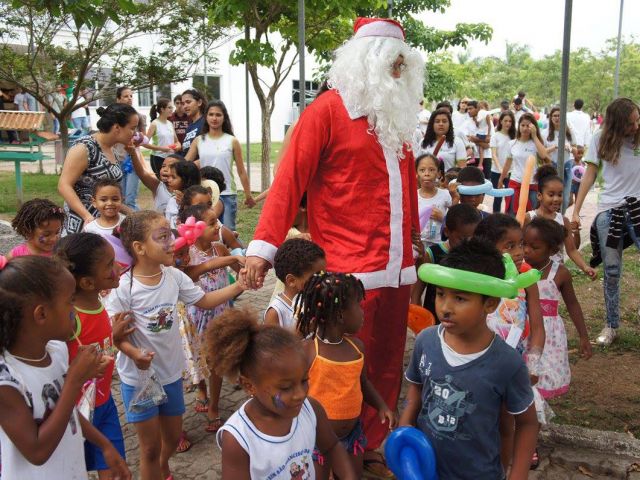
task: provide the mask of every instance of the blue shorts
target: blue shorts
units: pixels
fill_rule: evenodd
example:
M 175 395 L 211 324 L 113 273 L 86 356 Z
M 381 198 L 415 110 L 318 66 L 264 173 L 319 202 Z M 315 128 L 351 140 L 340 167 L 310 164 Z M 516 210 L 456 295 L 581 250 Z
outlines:
M 150 408 L 140 413 L 133 413 L 129 411 L 129 405 L 134 395 L 135 387 L 121 382 L 121 391 L 124 408 L 127 421 L 131 423 L 135 423 L 145 421 L 159 415 L 164 416 L 182 416 L 186 411 L 185 407 L 183 389 L 183 380 L 180 379 L 172 383 L 162 386 L 169 400 L 161 405 Z
M 106 402 L 95 408 L 92 422 L 93 426 L 107 438 L 123 458 L 125 458 L 125 449 L 123 435 L 119 421 L 118 412 L 112 396 Z M 109 468 L 105 460 L 101 449 L 90 442 L 85 441 L 84 446 L 85 459 L 87 471 L 106 470 Z

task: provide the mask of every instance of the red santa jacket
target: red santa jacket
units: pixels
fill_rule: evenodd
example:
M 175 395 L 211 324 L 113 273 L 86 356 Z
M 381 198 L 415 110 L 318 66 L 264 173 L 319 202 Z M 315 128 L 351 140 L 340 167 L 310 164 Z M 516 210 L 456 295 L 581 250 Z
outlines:
M 296 215 L 302 195 L 306 191 L 311 238 L 325 250 L 328 270 L 354 274 L 362 280 L 366 289 L 413 284 L 416 280 L 410 230 L 419 231 L 416 177 L 412 152 L 406 149 L 402 160 L 394 153 L 384 153 L 374 133 L 370 131 L 366 117 L 351 119 L 338 93 L 333 89 L 319 96 L 305 111 L 295 127 L 290 144 L 279 167 L 247 254 L 261 257 L 272 263 L 277 248 L 283 241 Z

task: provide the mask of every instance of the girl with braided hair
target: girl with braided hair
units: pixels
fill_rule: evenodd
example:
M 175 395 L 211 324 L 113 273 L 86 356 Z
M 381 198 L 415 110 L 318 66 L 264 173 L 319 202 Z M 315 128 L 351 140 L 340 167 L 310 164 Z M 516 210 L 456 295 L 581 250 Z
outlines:
M 397 416 L 387 405 L 367 377 L 364 361 L 364 345 L 360 339 L 353 337 L 363 325 L 364 315 L 360 302 L 364 299 L 365 291 L 362 282 L 351 274 L 321 272 L 312 276 L 297 299 L 294 309 L 298 317 L 297 328 L 305 339 L 304 346 L 309 364 L 309 395 L 319 401 L 325 410 L 335 433 L 347 451 L 359 479 L 362 475 L 364 451 L 366 440 L 360 418 L 363 401 L 378 411 L 381 423 L 388 422 L 390 430 L 397 424 Z M 317 449 L 313 455 L 316 471 L 324 471 L 318 478 L 326 478 L 323 455 Z
M 14 247 L 9 254 L 9 258 L 27 255 L 36 255 L 51 256 L 55 245 L 60 236 L 61 229 L 66 216 L 63 209 L 47 199 L 39 199 L 35 198 L 26 202 L 21 206 L 11 224 L 16 233 L 24 237 L 26 242 Z

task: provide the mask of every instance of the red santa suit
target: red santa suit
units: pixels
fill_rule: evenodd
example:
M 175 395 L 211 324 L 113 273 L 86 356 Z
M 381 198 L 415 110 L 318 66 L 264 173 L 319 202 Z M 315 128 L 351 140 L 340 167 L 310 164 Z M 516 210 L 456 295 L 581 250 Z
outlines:
M 327 271 L 351 273 L 361 279 L 367 291 L 363 305 L 366 320 L 359 336 L 365 344 L 369 377 L 390 408 L 395 410 L 401 383 L 410 287 L 416 280 L 411 234 L 412 230 L 419 231 L 416 178 L 412 151 L 405 149 L 403 159 L 394 152 L 385 152 L 370 129 L 366 116 L 350 117 L 338 92 L 330 90 L 313 101 L 299 119 L 266 201 L 253 240 L 248 247 L 247 256 L 258 256 L 272 263 L 277 247 L 283 242 L 296 214 L 303 193 L 307 191 L 307 208 L 311 238 L 326 251 Z M 366 406 L 363 416 L 369 449 L 377 448 L 388 432 L 388 425 L 381 423 L 374 410 Z

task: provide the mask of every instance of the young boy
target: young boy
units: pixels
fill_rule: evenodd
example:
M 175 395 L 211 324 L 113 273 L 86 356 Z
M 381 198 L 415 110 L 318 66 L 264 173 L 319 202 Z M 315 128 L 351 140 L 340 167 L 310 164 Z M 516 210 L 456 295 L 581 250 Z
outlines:
M 483 172 L 479 168 L 472 166 L 463 167 L 458 174 L 457 181 L 457 185 L 468 186 L 474 186 L 483 185 L 485 182 L 485 178 Z M 484 220 L 490 213 L 483 210 L 484 194 L 472 195 L 467 195 L 459 194 L 460 199 L 460 203 L 467 204 L 471 204 L 474 208 L 478 209 Z
M 400 418 L 400 425 L 416 425 L 429 439 L 435 451 L 438 474 L 441 479 L 495 480 L 505 478 L 500 456 L 499 418 L 502 406 L 514 416 L 516 425 L 514 453 L 509 480 L 526 479 L 537 439 L 538 425 L 528 371 L 521 356 L 488 328 L 486 322 L 487 314 L 495 310 L 500 299 L 462 290 L 437 287 L 436 307 L 441 324 L 422 331 L 416 339 L 414 350 L 405 375 L 410 384 L 407 396 L 407 405 Z M 441 265 L 504 279 L 505 269 L 501 255 L 492 245 L 477 239 L 472 239 L 451 250 Z
M 303 290 L 305 283 L 313 274 L 326 269 L 325 253 L 318 245 L 309 240 L 301 238 L 292 238 L 284 242 L 278 249 L 274 258 L 274 267 L 276 276 L 284 285 L 284 291 L 276 295 L 271 301 L 264 315 L 264 324 L 277 325 L 292 330 L 296 328 L 293 309 L 294 297 Z
M 123 199 L 120 183 L 113 179 L 100 179 L 95 183 L 93 191 L 93 206 L 99 213 L 99 217 L 84 226 L 84 232 L 95 233 L 102 236 L 111 235 L 114 229 L 121 224 L 126 216 L 119 212 L 122 205 Z

